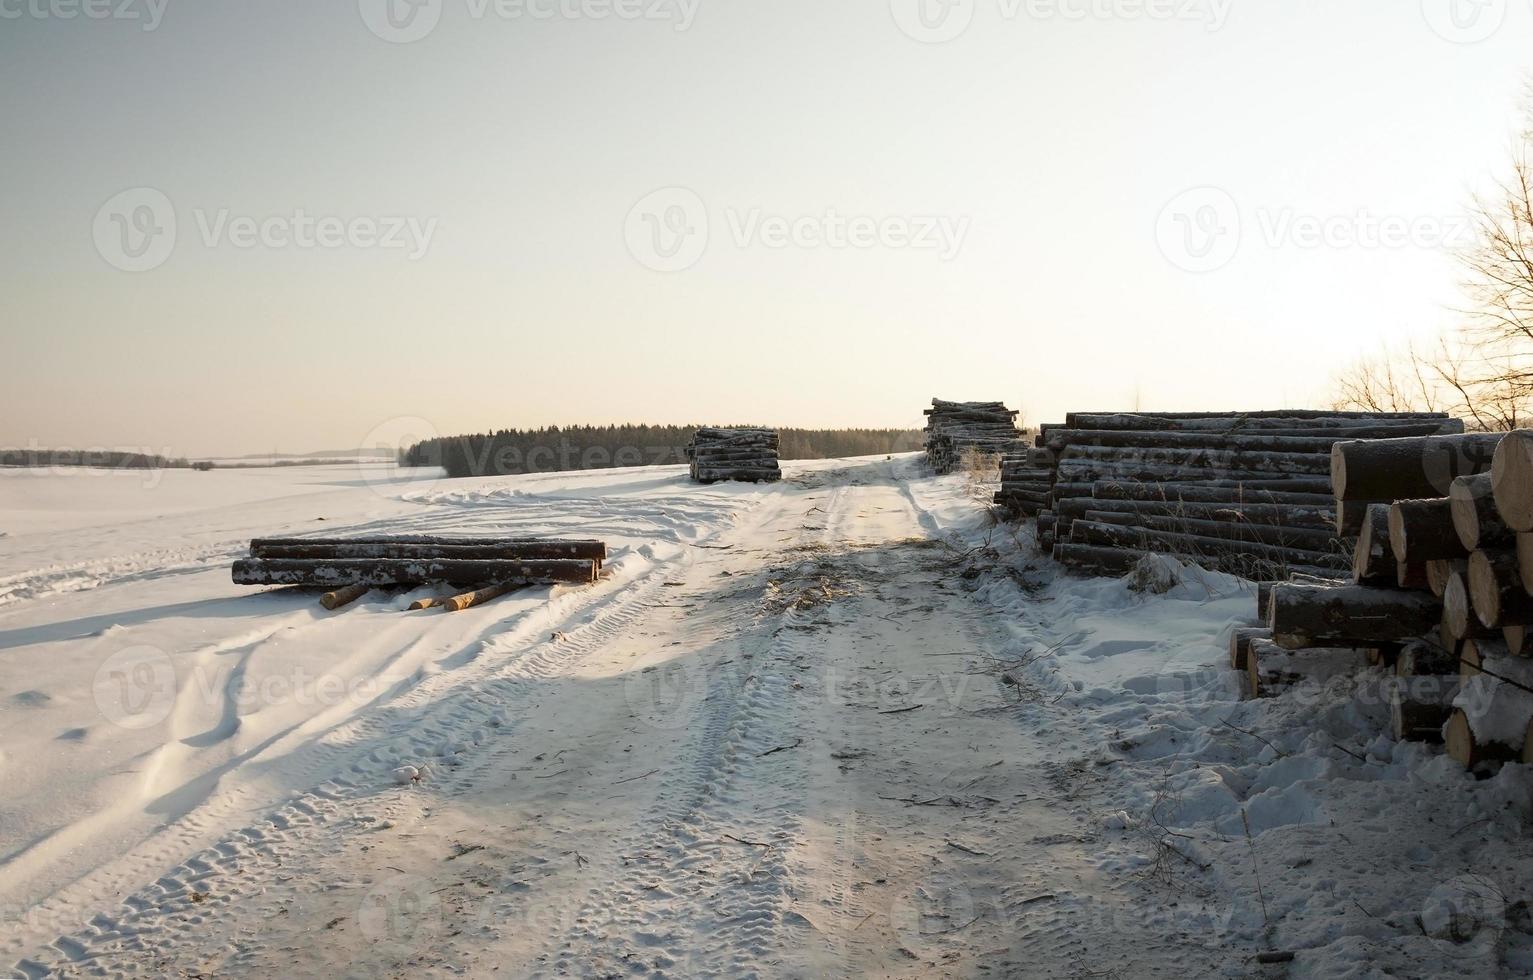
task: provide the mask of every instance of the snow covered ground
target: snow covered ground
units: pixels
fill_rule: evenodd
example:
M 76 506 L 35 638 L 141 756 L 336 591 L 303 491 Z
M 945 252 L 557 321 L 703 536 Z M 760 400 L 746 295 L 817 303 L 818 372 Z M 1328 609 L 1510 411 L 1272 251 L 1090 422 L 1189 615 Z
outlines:
M 1338 677 L 1270 700 L 1242 703 L 1224 651 L 1228 630 L 1254 617 L 1254 595 L 1236 579 L 1178 569 L 1167 593 L 1063 575 L 1034 553 L 1027 533 L 990 524 L 979 487 L 923 475 L 917 456 L 786 464 L 783 484 L 694 486 L 677 467 L 459 481 L 365 465 L 143 474 L 0 469 L 0 974 L 174 976 L 542 976 L 1513 977 L 1532 973 L 1533 771 L 1517 765 L 1478 782 L 1429 749 L 1388 740 L 1377 672 Z M 528 590 L 460 614 L 402 611 L 418 594 L 378 594 L 330 614 L 310 594 L 233 588 L 227 566 L 256 534 L 341 532 L 594 535 L 612 545 L 611 577 L 592 588 Z

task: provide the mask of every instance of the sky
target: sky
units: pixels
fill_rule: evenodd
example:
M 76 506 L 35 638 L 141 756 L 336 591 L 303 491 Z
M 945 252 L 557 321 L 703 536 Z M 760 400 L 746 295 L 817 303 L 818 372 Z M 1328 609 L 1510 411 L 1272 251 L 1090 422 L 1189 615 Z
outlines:
M 1007 401 L 1031 424 L 1083 410 L 1224 410 L 1324 405 L 1336 373 L 1359 356 L 1452 329 L 1470 198 L 1506 169 L 1533 52 L 1533 0 L 334 0 L 0 0 L 0 361 L 0 446 L 131 448 L 189 456 L 345 449 L 505 427 L 621 422 L 918 427 L 931 397 Z

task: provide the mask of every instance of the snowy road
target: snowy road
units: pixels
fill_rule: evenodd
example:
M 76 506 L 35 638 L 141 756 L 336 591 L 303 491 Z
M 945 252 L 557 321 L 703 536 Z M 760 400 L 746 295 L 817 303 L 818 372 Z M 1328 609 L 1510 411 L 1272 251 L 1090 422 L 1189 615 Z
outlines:
M 1478 961 L 1447 956 L 1406 918 L 1455 860 L 1388 894 L 1369 892 L 1370 856 L 1390 848 L 1399 828 L 1335 817 L 1423 797 L 1424 756 L 1359 742 L 1343 756 L 1328 748 L 1372 724 L 1349 708 L 1269 731 L 1270 754 L 1242 733 L 1282 707 L 1236 701 L 1218 664 L 1222 632 L 1246 614 L 1251 595 L 1223 576 L 1148 598 L 1117 582 L 1069 581 L 1028 563 L 1026 544 L 988 522 L 964 479 L 922 477 L 915 458 L 794 464 L 782 485 L 693 487 L 675 468 L 378 487 L 304 473 L 278 498 L 179 508 L 11 537 L 0 573 L 12 599 L 0 606 L 6 799 L 0 818 L 0 900 L 7 910 L 3 952 L 23 975 L 777 977 L 862 976 L 1190 977 L 1263 975 L 1250 956 L 1284 938 L 1323 953 L 1312 976 L 1391 955 L 1407 965 L 1430 953 L 1447 966 L 1422 975 L 1483 975 Z M 311 528 L 319 516 L 333 530 L 594 535 L 612 543 L 611 578 L 590 589 L 531 590 L 458 615 L 401 612 L 415 594 L 383 595 L 330 615 L 303 593 L 250 594 L 227 585 L 227 562 L 250 535 Z M 148 669 L 111 670 L 124 650 L 147 651 Z M 404 764 L 426 771 L 416 784 L 394 781 Z

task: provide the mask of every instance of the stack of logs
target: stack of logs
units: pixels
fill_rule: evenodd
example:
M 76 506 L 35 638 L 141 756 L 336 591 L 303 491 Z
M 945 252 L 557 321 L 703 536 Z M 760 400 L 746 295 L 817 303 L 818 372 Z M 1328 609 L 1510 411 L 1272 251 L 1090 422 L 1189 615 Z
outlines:
M 763 428 L 700 428 L 685 451 L 690 463 L 691 478 L 701 484 L 723 481 L 760 482 L 775 482 L 781 479 L 779 459 L 779 436 L 776 430 Z
M 446 585 L 460 589 L 456 595 L 417 601 L 411 609 L 441 606 L 453 611 L 469 608 L 524 586 L 556 584 L 588 585 L 598 578 L 608 550 L 603 542 L 592 540 L 514 539 L 419 536 L 397 536 L 343 539 L 293 538 L 254 539 L 250 546 L 250 557 L 235 560 L 232 579 L 236 585 L 309 587 L 328 589 L 320 603 L 331 610 L 354 601 L 374 588 Z
M 1334 447 L 1332 473 L 1339 525 L 1359 528 L 1349 582 L 1301 581 L 1258 587 L 1258 613 L 1266 627 L 1236 632 L 1231 641 L 1231 664 L 1247 673 L 1250 693 L 1268 695 L 1311 675 L 1316 667 L 1335 667 L 1349 651 L 1366 650 L 1369 661 L 1392 671 L 1387 693 L 1394 737 L 1446 743 L 1448 754 L 1468 768 L 1501 761 L 1533 762 L 1533 477 L 1533 431 L 1483 434 L 1341 443 Z
M 1024 447 L 1023 433 L 1016 428 L 1015 421 L 1019 411 L 1008 409 L 1002 402 L 952 402 L 934 398 L 930 409 L 926 409 L 925 446 L 929 463 L 938 475 L 949 474 L 962 466 L 967 456 L 980 455 L 1003 457 Z
M 1322 577 L 1346 571 L 1351 548 L 1335 525 L 1330 470 L 1331 449 L 1339 442 L 1462 433 L 1464 424 L 1441 413 L 1361 413 L 1284 410 L 1252 413 L 1071 413 L 1064 424 L 1042 426 L 1034 449 L 1003 458 L 1001 502 L 1019 516 L 1037 516 L 1040 543 L 1066 564 L 1096 573 L 1121 574 L 1150 552 L 1176 553 L 1211 568 L 1265 580 L 1297 572 Z

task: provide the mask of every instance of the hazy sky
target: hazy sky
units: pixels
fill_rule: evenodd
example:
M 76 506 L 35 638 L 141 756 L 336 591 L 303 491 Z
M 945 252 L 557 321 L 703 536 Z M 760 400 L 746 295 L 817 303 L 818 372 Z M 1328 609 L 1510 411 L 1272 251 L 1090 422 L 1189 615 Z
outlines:
M 1004 399 L 1036 423 L 1075 409 L 1277 407 L 1319 402 L 1336 368 L 1362 352 L 1450 326 L 1458 273 L 1451 256 L 1471 190 L 1504 167 L 1525 71 L 1533 67 L 1533 2 L 1521 0 L 421 0 L 265 0 L 0 0 L 0 164 L 3 168 L 0 445 L 136 446 L 189 455 L 351 447 L 424 425 L 446 434 L 496 427 L 622 421 L 917 426 L 929 397 Z

